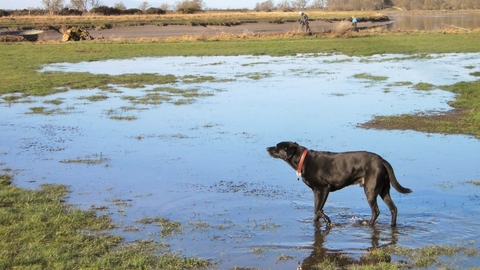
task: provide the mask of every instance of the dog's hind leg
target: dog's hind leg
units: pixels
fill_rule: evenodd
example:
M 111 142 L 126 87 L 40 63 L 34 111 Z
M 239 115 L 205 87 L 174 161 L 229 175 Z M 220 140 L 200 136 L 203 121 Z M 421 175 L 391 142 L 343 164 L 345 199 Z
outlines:
M 330 218 L 323 212 L 323 208 L 328 196 L 329 192 L 329 188 L 327 187 L 325 188 L 320 190 L 316 189 L 313 189 L 314 197 L 314 215 L 314 221 L 318 221 L 321 217 L 323 218 L 325 222 L 327 227 L 331 227 L 332 225 Z
M 397 210 L 397 208 L 392 199 L 389 192 L 390 188 L 389 186 L 386 186 L 380 195 L 383 200 L 388 207 L 391 213 L 391 226 L 394 227 L 396 226 Z
M 369 222 L 370 225 L 374 225 L 374 224 L 380 213 L 380 211 L 377 202 L 377 194 L 373 191 L 366 188 L 365 187 L 365 192 L 367 199 L 368 202 L 371 209 L 372 214 L 371 218 Z

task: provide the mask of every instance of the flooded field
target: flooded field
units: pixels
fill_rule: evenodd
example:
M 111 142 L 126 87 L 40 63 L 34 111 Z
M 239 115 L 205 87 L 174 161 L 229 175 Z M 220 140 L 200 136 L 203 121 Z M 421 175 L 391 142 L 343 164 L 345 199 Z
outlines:
M 365 57 L 351 57 L 340 55 L 300 55 L 288 57 L 250 56 L 224 57 L 179 57 L 145 58 L 72 64 L 62 63 L 45 66 L 40 72 L 90 72 L 96 74 L 156 73 L 173 75 L 181 79 L 176 83 L 135 88 L 113 85 L 106 88 L 70 91 L 44 97 L 20 97 L 11 103 L 12 95 L 3 96 L 0 105 L 2 142 L 0 146 L 0 169 L 13 169 L 18 186 L 33 188 L 45 183 L 59 183 L 71 186 L 72 193 L 67 201 L 83 209 L 94 209 L 111 215 L 119 227 L 113 233 L 122 234 L 129 242 L 145 238 L 168 244 L 170 249 L 185 256 L 197 256 L 213 260 L 212 269 L 230 269 L 236 266 L 263 269 L 295 269 L 299 263 L 303 269 L 320 269 L 319 264 L 325 261 L 341 266 L 368 263 L 366 255 L 371 248 L 389 245 L 414 249 L 435 245 L 479 249 L 480 212 L 479 161 L 480 142 L 473 137 L 422 133 L 411 131 L 366 130 L 356 127 L 378 115 L 450 110 L 447 104 L 455 95 L 437 89 L 426 91 L 415 90 L 415 85 L 425 82 L 436 86 L 476 80 L 469 73 L 479 71 L 479 54 L 450 54 L 446 55 L 388 55 Z M 269 157 L 265 149 L 283 140 L 294 141 L 310 149 L 338 152 L 360 150 L 375 151 L 391 163 L 401 184 L 413 190 L 411 194 L 401 195 L 392 189 L 392 197 L 398 208 L 397 228 L 390 228 L 390 214 L 385 204 L 379 200 L 381 214 L 375 226 L 360 225 L 370 218 L 370 209 L 361 188 L 352 186 L 330 194 L 324 210 L 335 225 L 331 230 L 313 222 L 313 194 L 284 162 Z M 466 268 L 480 265 L 480 256 L 458 252 L 451 256 L 442 256 L 437 260 L 444 267 Z M 394 262 L 410 260 L 400 255 L 392 255 L 388 260 Z M 428 267 L 434 269 L 440 266 L 436 263 Z

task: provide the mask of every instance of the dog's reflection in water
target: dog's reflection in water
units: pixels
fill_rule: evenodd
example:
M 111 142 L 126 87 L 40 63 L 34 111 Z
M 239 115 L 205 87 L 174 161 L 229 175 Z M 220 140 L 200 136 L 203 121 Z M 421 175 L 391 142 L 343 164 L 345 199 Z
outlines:
M 321 269 L 318 267 L 324 264 L 335 264 L 335 267 L 342 269 L 354 265 L 360 265 L 373 264 L 381 262 L 391 263 L 391 257 L 374 258 L 370 256 L 359 256 L 357 252 L 354 257 L 342 250 L 330 249 L 325 247 L 326 239 L 331 230 L 331 226 L 323 230 L 322 231 L 320 222 L 315 222 L 315 232 L 314 237 L 313 250 L 310 255 L 301 262 L 300 261 L 297 269 L 306 270 Z M 370 240 L 370 247 L 365 249 L 365 253 L 369 252 L 370 250 L 384 247 L 394 245 L 398 242 L 398 229 L 395 227 L 380 229 L 375 226 L 362 227 L 366 230 L 370 229 L 372 234 L 365 238 Z M 336 225 L 333 227 L 344 227 L 351 226 L 353 225 Z M 387 229 L 389 234 L 390 235 L 385 235 Z M 346 228 L 337 228 L 341 230 Z

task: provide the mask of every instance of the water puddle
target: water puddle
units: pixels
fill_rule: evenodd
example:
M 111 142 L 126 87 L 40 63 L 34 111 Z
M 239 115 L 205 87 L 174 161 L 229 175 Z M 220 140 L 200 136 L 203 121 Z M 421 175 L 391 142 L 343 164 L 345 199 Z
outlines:
M 462 245 L 478 249 L 480 188 L 466 182 L 480 180 L 478 161 L 480 142 L 472 137 L 420 133 L 412 131 L 383 131 L 359 129 L 356 125 L 370 120 L 373 116 L 450 109 L 446 102 L 454 98 L 454 94 L 440 90 L 420 91 L 413 89 L 417 83 L 429 83 L 437 86 L 476 80 L 468 74 L 477 70 L 479 54 L 450 54 L 446 55 L 379 55 L 368 57 L 351 57 L 340 55 L 300 55 L 288 57 L 250 56 L 224 57 L 181 57 L 143 58 L 72 64 L 61 63 L 45 66 L 42 71 L 89 72 L 96 74 L 154 73 L 181 76 L 213 76 L 216 80 L 183 82 L 166 85 L 152 85 L 136 89 L 114 86 L 108 91 L 97 89 L 70 91 L 45 97 L 21 99 L 13 103 L 0 99 L 2 141 L 0 148 L 1 168 L 14 168 L 16 185 L 34 188 L 43 183 L 61 183 L 71 186 L 72 193 L 68 201 L 85 209 L 93 208 L 112 215 L 119 228 L 114 232 L 124 235 L 128 241 L 146 238 L 168 243 L 172 250 L 186 256 L 199 256 L 212 259 L 220 270 L 240 266 L 275 269 L 294 269 L 299 262 L 306 270 L 326 258 L 342 265 L 363 263 L 363 256 L 370 248 L 388 245 L 415 248 L 431 245 Z M 367 150 L 380 154 L 391 163 L 401 184 L 413 190 L 410 195 L 401 195 L 392 189 L 392 196 L 398 208 L 398 228 L 390 229 L 390 213 L 383 202 L 379 202 L 381 214 L 375 227 L 361 225 L 361 221 L 370 219 L 370 209 L 361 188 L 354 186 L 331 193 L 324 209 L 336 225 L 331 229 L 316 228 L 313 222 L 313 195 L 285 162 L 270 158 L 264 149 L 284 140 L 295 141 L 311 149 L 333 151 Z M 166 226 L 140 220 L 153 220 L 160 217 L 181 222 L 181 228 L 170 233 L 161 229 Z M 478 257 L 457 257 L 454 264 L 462 268 L 479 265 Z M 402 260 L 392 256 L 393 261 Z

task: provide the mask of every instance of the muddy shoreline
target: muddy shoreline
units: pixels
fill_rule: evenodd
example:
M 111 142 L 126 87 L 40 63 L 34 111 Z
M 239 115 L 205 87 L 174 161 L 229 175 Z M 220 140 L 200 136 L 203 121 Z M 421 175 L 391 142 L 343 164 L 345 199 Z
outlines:
M 108 39 L 121 38 L 163 38 L 173 36 L 181 36 L 186 35 L 190 36 L 197 35 L 206 35 L 208 36 L 220 34 L 279 34 L 299 30 L 299 26 L 298 22 L 287 22 L 279 24 L 261 22 L 256 23 L 245 23 L 238 25 L 230 26 L 214 25 L 200 26 L 178 25 L 159 26 L 155 25 L 134 26 L 122 27 L 118 27 L 107 29 L 88 29 L 88 31 L 93 38 L 104 38 Z M 322 33 L 332 31 L 341 22 L 337 21 L 310 21 L 310 27 L 313 33 Z M 61 40 L 62 36 L 62 31 L 50 29 L 45 31 L 39 39 L 48 40 Z M 383 21 L 381 22 L 358 22 L 358 28 L 369 28 L 389 25 L 393 21 Z

